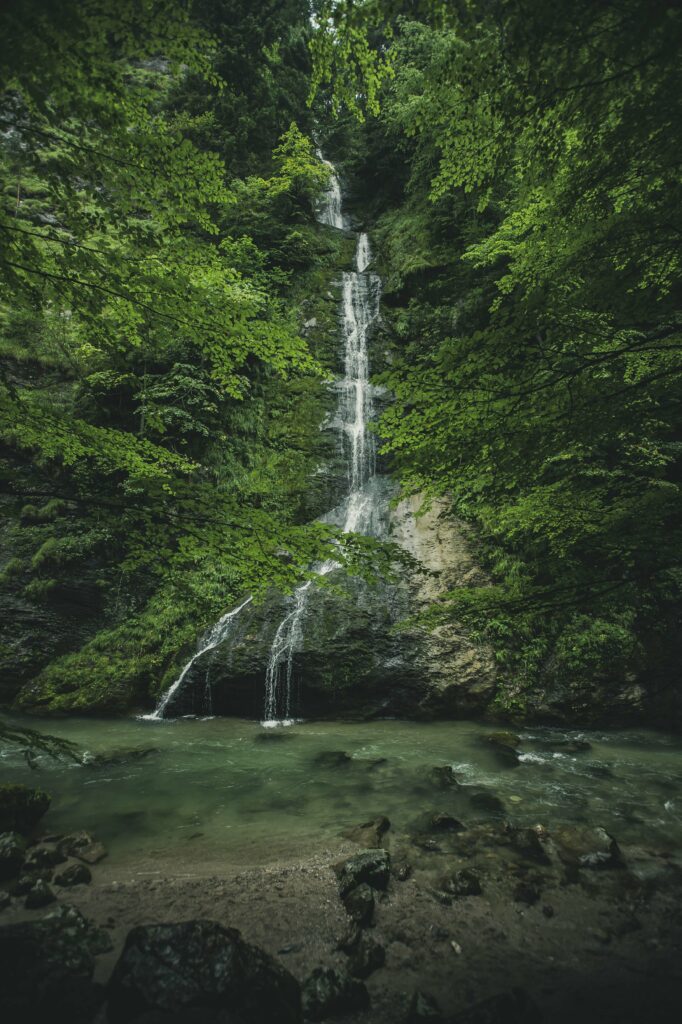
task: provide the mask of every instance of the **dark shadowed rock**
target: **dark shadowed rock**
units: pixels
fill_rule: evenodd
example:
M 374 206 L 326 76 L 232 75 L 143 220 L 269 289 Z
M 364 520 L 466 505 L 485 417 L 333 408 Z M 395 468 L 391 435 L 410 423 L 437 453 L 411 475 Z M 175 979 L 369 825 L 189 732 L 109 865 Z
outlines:
M 508 829 L 507 834 L 510 845 L 523 859 L 547 866 L 551 861 L 546 844 L 548 840 L 548 833 L 539 825 L 537 828 Z
M 84 864 L 71 864 L 61 872 L 55 875 L 54 882 L 63 887 L 68 887 L 80 884 L 86 884 L 90 883 L 92 879 L 92 875 L 88 867 Z
M 444 880 L 441 886 L 443 891 L 452 895 L 460 897 L 480 895 L 482 892 L 481 884 L 478 876 L 475 872 L 468 869 L 464 869 L 456 872 Z
M 24 905 L 26 909 L 39 909 L 55 901 L 56 897 L 53 891 L 45 880 L 38 879 L 28 892 L 25 898 Z
M 438 1004 L 434 997 L 423 991 L 417 990 L 412 995 L 405 1020 L 405 1024 L 444 1024 L 444 1020 Z
M 623 863 L 619 848 L 614 838 L 604 828 L 578 825 L 567 825 L 553 829 L 552 836 L 560 857 L 566 866 L 578 868 L 612 868 L 621 867 Z
M 360 852 L 334 865 L 333 869 L 338 879 L 340 894 L 342 898 L 352 889 L 363 882 L 376 889 L 385 890 L 388 885 L 390 874 L 390 857 L 387 851 L 380 849 L 373 849 Z
M 0 928 L 0 961 L 3 971 L 3 982 L 0 988 L 0 1017 L 3 1021 L 30 1024 L 63 1021 L 69 1024 L 90 1024 L 104 997 L 103 988 L 91 981 L 95 964 L 94 955 L 112 948 L 109 936 L 87 922 L 74 907 L 63 905 L 37 921 L 15 923 Z
M 520 737 L 514 734 L 505 732 L 497 732 L 487 736 L 482 740 L 493 754 L 501 767 L 515 768 L 520 764 L 518 752 L 516 748 L 521 742 Z
M 542 1014 L 538 1007 L 529 995 L 521 989 L 514 989 L 510 992 L 499 994 L 476 1004 L 451 1018 L 448 1024 L 539 1024 L 542 1020 Z
M 106 848 L 88 832 L 82 831 L 65 836 L 57 845 L 60 852 L 66 856 L 71 856 L 90 864 L 95 864 L 108 855 Z
M 448 813 L 441 811 L 426 811 L 420 815 L 414 825 L 416 831 L 423 834 L 434 833 L 453 833 L 463 831 L 466 827 L 461 821 Z
M 297 1024 L 301 1021 L 301 1001 L 299 985 L 290 973 L 265 952 L 244 942 L 239 932 L 206 919 L 180 923 L 137 927 L 130 932 L 109 984 L 109 1016 L 112 1024 L 126 1024 L 151 1011 L 174 1012 L 205 1008 L 228 1010 L 246 1024 L 261 1024 L 266 1021 Z
M 24 860 L 26 848 L 26 842 L 20 834 L 16 832 L 7 832 L 0 835 L 0 879 L 5 879 L 13 877 L 19 871 Z
M 501 818 L 506 814 L 506 807 L 503 801 L 494 794 L 484 791 L 473 793 L 470 797 L 471 806 L 476 810 Z
M 341 767 L 348 767 L 352 761 L 351 755 L 343 751 L 322 751 L 313 758 L 313 764 L 318 767 L 325 769 L 331 769 Z
M 373 920 L 375 901 L 372 888 L 367 883 L 361 883 L 343 896 L 342 901 L 347 914 L 361 927 L 369 926 Z
M 430 769 L 427 774 L 427 779 L 430 784 L 436 788 L 441 789 L 458 789 L 460 785 L 451 766 L 446 764 L 445 766 L 436 766 Z
M 0 832 L 13 831 L 28 834 L 49 808 L 51 798 L 46 792 L 19 784 L 2 784 L 0 788 Z
M 390 828 L 390 820 L 383 815 L 359 825 L 354 826 L 346 830 L 342 833 L 344 837 L 366 848 L 379 847 L 385 834 Z
M 28 872 L 50 868 L 62 863 L 66 860 L 66 856 L 55 847 L 40 844 L 31 848 L 26 855 L 23 866 L 23 871 Z
M 314 970 L 303 985 L 303 1011 L 306 1019 L 313 1021 L 321 1021 L 331 1017 L 354 1013 L 369 1006 L 369 996 L 363 983 L 353 978 L 347 972 L 334 968 L 319 968 Z
M 0 889 L 0 912 L 7 908 L 11 902 L 11 898 L 9 892 Z
M 514 901 L 524 903 L 529 906 L 536 904 L 540 899 L 540 893 L 536 887 L 529 883 L 521 881 L 516 885 L 514 892 Z
M 107 753 L 86 755 L 84 762 L 89 768 L 101 768 L 146 760 L 160 752 L 160 748 L 156 747 L 146 747 L 144 748 L 118 749 Z
M 376 970 L 385 964 L 385 948 L 369 935 L 363 932 L 351 955 L 349 961 L 349 971 L 354 977 L 365 979 Z

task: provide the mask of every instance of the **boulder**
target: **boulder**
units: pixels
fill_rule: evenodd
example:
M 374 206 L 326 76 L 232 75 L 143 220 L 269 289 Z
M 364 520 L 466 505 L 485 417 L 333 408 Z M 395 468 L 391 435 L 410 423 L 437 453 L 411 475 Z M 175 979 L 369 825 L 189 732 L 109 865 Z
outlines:
M 545 845 L 548 840 L 548 833 L 541 825 L 534 828 L 508 829 L 507 833 L 510 844 L 515 851 L 525 860 L 544 865 L 550 865 L 551 859 Z
M 72 864 L 56 875 L 54 879 L 55 884 L 64 887 L 68 887 L 80 884 L 89 884 L 92 879 L 92 875 L 88 867 L 84 864 Z
M 23 865 L 23 870 L 26 872 L 39 871 L 45 869 L 51 868 L 67 860 L 66 856 L 59 850 L 53 846 L 39 844 L 31 848 L 26 855 Z
M 160 752 L 160 747 L 146 747 L 144 748 L 118 749 L 108 753 L 98 754 L 87 754 L 84 758 L 83 763 L 92 768 L 108 767 L 147 759 L 147 758 Z
M 536 887 L 527 882 L 521 881 L 516 886 L 514 892 L 514 901 L 524 903 L 530 907 L 540 901 L 540 893 Z
M 0 880 L 10 878 L 17 874 L 24 860 L 27 843 L 18 832 L 6 832 L 0 835 Z
M 56 897 L 53 891 L 50 887 L 47 882 L 42 879 L 37 879 L 26 895 L 24 905 L 26 909 L 39 909 L 55 901 Z
M 443 811 L 426 811 L 420 815 L 414 825 L 417 831 L 423 833 L 453 833 L 463 831 L 466 827 L 461 821 L 448 813 Z
M 386 956 L 384 947 L 369 935 L 363 933 L 351 954 L 349 960 L 349 968 L 350 974 L 357 978 L 365 979 L 376 970 L 384 965 Z
M 439 789 L 458 789 L 460 785 L 451 766 L 447 765 L 444 766 L 435 766 L 430 769 L 427 774 L 427 779 L 432 786 Z
M 0 1017 L 9 1022 L 20 1021 L 24 1024 L 42 1024 L 46 1021 L 67 1021 L 71 1024 L 90 1024 L 104 998 L 103 988 L 91 981 L 95 965 L 94 954 L 112 948 L 109 936 L 87 922 L 74 907 L 64 905 L 38 920 L 11 924 L 0 928 L 0 961 L 3 967 L 3 983 L 0 989 Z
M 604 828 L 580 825 L 567 825 L 556 828 L 552 834 L 559 856 L 564 864 L 573 868 L 615 868 L 623 866 L 621 854 L 615 839 Z
M 441 885 L 443 891 L 452 895 L 460 897 L 480 895 L 482 892 L 481 884 L 478 876 L 474 871 L 467 869 L 457 871 L 444 880 Z
M 366 848 L 380 847 L 385 834 L 390 828 L 390 820 L 383 815 L 359 825 L 354 826 L 346 830 L 342 833 L 344 837 Z
M 362 883 L 366 883 L 373 888 L 383 890 L 387 888 L 390 876 L 390 857 L 387 851 L 380 849 L 373 849 L 360 852 L 334 865 L 333 869 L 338 878 L 339 890 L 342 899 L 354 888 Z
M 109 984 L 109 1018 L 112 1024 L 127 1024 L 150 1012 L 170 1013 L 207 1008 L 228 1011 L 244 1024 L 262 1024 L 267 1021 L 295 1024 L 301 1023 L 301 995 L 298 983 L 290 973 L 265 952 L 244 942 L 236 929 L 226 928 L 210 920 L 195 920 L 176 924 L 141 926 L 130 930 Z
M 357 925 L 364 927 L 372 924 L 375 906 L 375 901 L 372 888 L 367 883 L 362 883 L 349 891 L 342 899 L 346 912 Z
M 363 983 L 353 978 L 347 972 L 334 968 L 317 967 L 305 982 L 302 989 L 303 1003 L 303 1011 L 306 1019 L 313 1021 L 321 1021 L 331 1017 L 349 1014 L 365 1009 L 369 1004 L 369 995 Z
M 14 831 L 26 834 L 30 833 L 40 819 L 48 811 L 51 799 L 47 792 L 18 784 L 2 784 L 0 788 L 0 832 L 10 832 Z
M 0 890 L 0 912 L 7 908 L 11 902 L 11 898 L 9 892 L 4 890 Z
M 313 759 L 313 765 L 320 768 L 327 769 L 334 769 L 340 767 L 347 767 L 351 764 L 352 760 L 351 756 L 346 752 L 342 751 L 321 751 Z
M 85 831 L 69 834 L 59 841 L 57 848 L 64 855 L 64 859 L 68 856 L 74 857 L 89 864 L 95 864 L 108 855 L 106 848 L 89 833 Z
M 471 805 L 475 810 L 480 811 L 498 818 L 503 818 L 506 814 L 506 807 L 503 801 L 493 793 L 483 791 L 474 793 L 470 797 L 470 801 Z
M 516 748 L 521 742 L 520 737 L 514 734 L 505 732 L 498 732 L 485 736 L 484 741 L 501 767 L 515 768 L 520 764 L 518 752 Z

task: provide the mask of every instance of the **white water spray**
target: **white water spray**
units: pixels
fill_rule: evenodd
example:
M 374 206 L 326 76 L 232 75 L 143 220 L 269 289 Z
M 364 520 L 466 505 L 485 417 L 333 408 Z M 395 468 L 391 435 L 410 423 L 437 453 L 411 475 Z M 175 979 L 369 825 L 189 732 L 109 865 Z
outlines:
M 342 275 L 342 327 L 344 342 L 344 376 L 336 385 L 339 395 L 336 421 L 342 434 L 348 461 L 349 492 L 347 496 L 342 532 L 369 533 L 374 515 L 374 491 L 366 486 L 375 473 L 375 445 L 367 427 L 374 414 L 367 345 L 369 332 L 379 313 L 380 279 L 366 272 L 372 258 L 367 233 L 361 233 L 358 238 L 355 258 L 356 270 Z M 267 667 L 263 726 L 291 724 L 294 684 L 294 658 L 304 639 L 303 623 L 313 581 L 309 580 L 292 594 L 293 607 L 280 623 L 274 636 Z M 341 189 L 332 165 L 328 164 L 333 172 L 317 217 L 323 223 L 343 229 L 347 226 L 341 208 Z M 340 566 L 338 562 L 329 560 L 316 567 L 317 574 L 322 577 Z

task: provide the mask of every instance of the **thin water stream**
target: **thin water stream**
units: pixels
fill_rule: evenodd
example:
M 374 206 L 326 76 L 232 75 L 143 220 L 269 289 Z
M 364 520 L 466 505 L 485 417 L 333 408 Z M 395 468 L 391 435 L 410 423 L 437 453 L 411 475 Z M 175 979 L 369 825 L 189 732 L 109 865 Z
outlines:
M 513 769 L 502 767 L 485 739 L 492 728 L 471 721 L 421 723 L 394 721 L 363 723 L 311 722 L 276 731 L 243 720 L 218 718 L 210 720 L 177 720 L 151 732 L 143 721 L 49 720 L 30 724 L 74 741 L 98 758 L 83 767 L 40 761 L 40 770 L 32 771 L 10 747 L 0 752 L 4 781 L 39 785 L 49 790 L 54 798 L 44 826 L 50 831 L 91 830 L 108 845 L 111 870 L 202 871 L 217 865 L 246 866 L 302 858 L 338 843 L 344 829 L 381 814 L 390 817 L 392 844 L 408 833 L 425 809 L 444 810 L 468 824 L 494 819 L 496 813 L 471 803 L 473 794 L 484 792 L 502 800 L 505 817 L 520 825 L 584 822 L 608 828 L 620 842 L 678 848 L 682 842 L 682 760 L 679 737 L 643 730 L 579 733 L 584 749 L 571 753 L 570 743 L 578 734 L 554 729 L 525 729 L 521 734 L 521 763 Z M 450 764 L 465 788 L 441 790 L 429 783 L 429 769 Z

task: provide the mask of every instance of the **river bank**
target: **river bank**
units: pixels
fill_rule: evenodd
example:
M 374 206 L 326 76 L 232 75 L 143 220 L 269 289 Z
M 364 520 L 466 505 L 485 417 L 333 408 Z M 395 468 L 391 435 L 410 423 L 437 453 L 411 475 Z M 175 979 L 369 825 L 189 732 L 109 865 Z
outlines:
M 91 882 L 65 887 L 54 883 L 65 864 L 53 866 L 45 882 L 57 900 L 36 910 L 25 907 L 26 895 L 14 895 L 0 917 L 0 931 L 44 917 L 63 905 L 73 906 L 109 936 L 108 950 L 96 955 L 94 981 L 107 986 L 131 928 L 206 919 L 240 931 L 244 940 L 276 958 L 304 988 L 314 969 L 359 970 L 370 1004 L 340 1017 L 361 1024 L 386 1024 L 409 1020 L 409 1005 L 419 990 L 436 999 L 446 1021 L 486 998 L 520 987 L 533 1002 L 497 1007 L 494 1015 L 470 1020 L 531 1021 L 537 1005 L 547 1021 L 671 1021 L 682 987 L 679 957 L 682 929 L 678 909 L 682 885 L 682 827 L 677 805 L 682 769 L 678 738 L 649 731 L 591 732 L 527 728 L 514 736 L 477 723 L 299 723 L 288 729 L 262 729 L 257 723 L 225 719 L 149 723 L 66 719 L 51 722 L 51 729 L 86 752 L 80 764 L 55 763 L 41 756 L 33 770 L 7 747 L 2 752 L 5 779 L 49 789 L 53 801 L 36 834 L 37 848 L 60 849 L 62 835 L 86 828 L 107 851 L 90 865 Z M 334 866 L 367 850 L 387 859 L 386 883 L 350 904 Z

